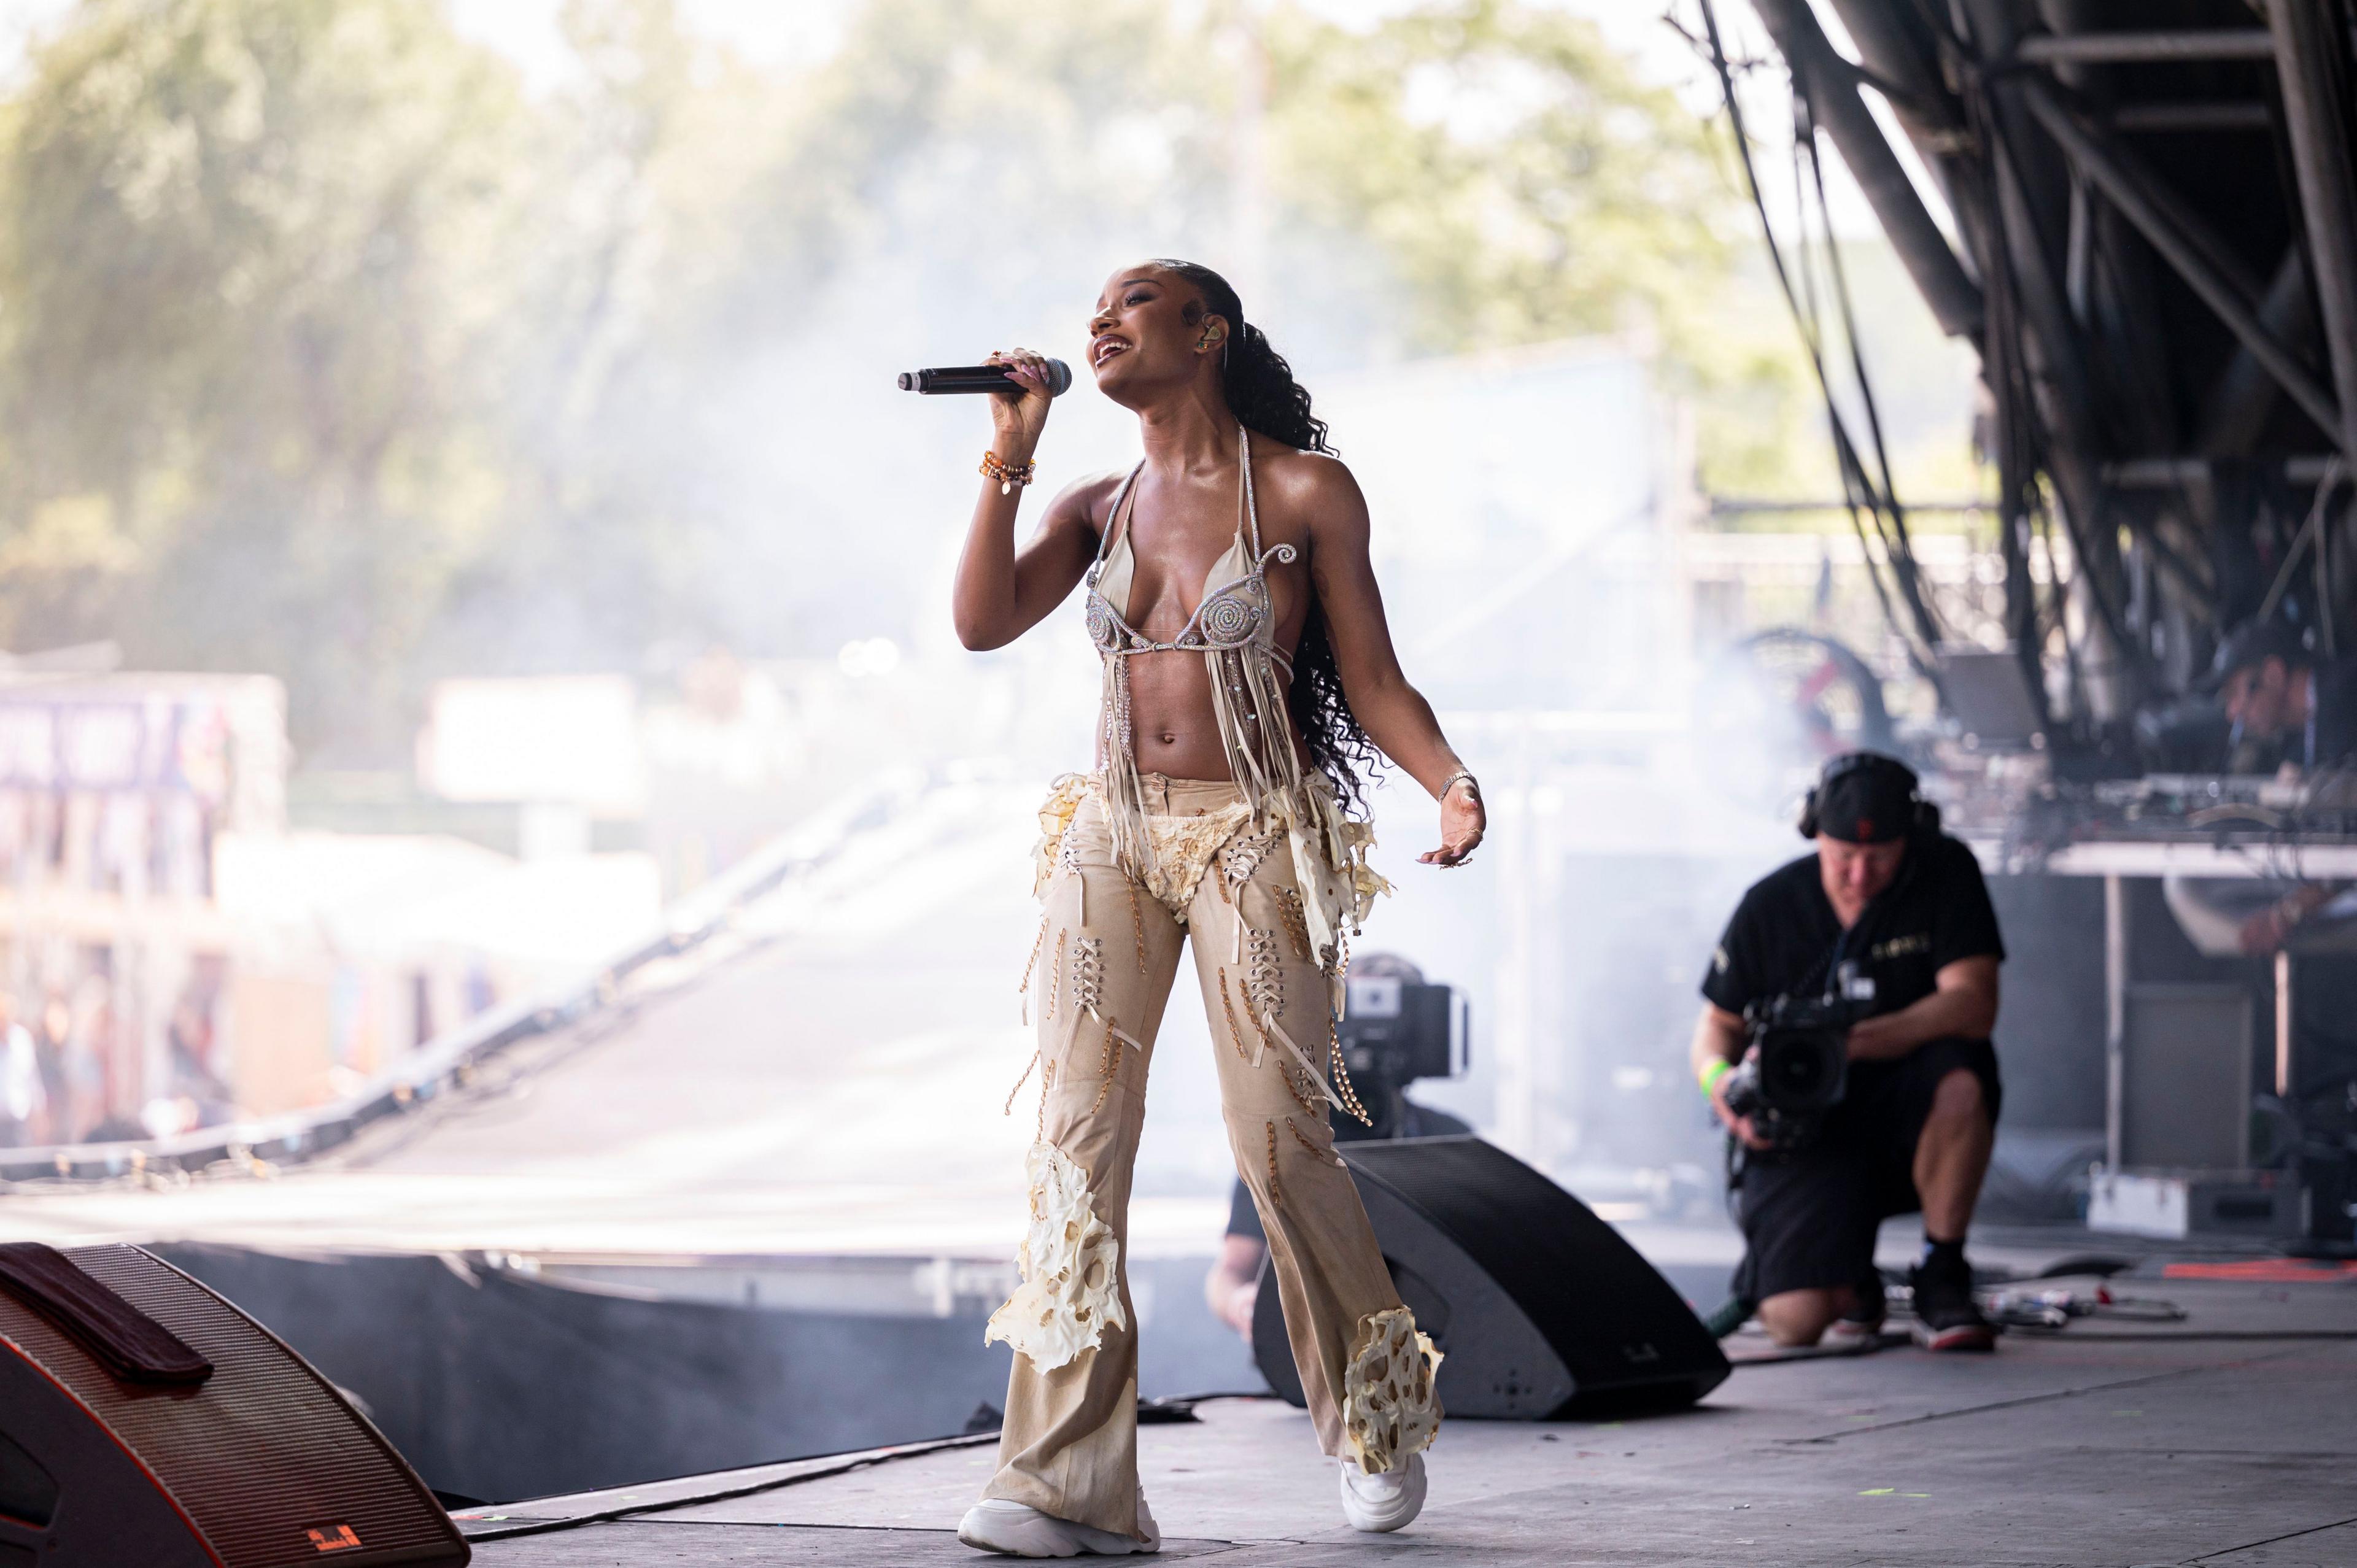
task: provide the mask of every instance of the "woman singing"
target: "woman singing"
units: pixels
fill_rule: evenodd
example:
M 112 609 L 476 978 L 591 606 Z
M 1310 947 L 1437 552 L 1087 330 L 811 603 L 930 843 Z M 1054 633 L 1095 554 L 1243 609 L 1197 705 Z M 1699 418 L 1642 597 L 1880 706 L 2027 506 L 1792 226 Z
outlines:
M 997 1470 L 959 1531 L 967 1545 L 1028 1557 L 1156 1551 L 1160 1540 L 1135 1477 L 1135 1333 L 1125 1278 L 1126 1212 L 1151 1049 L 1187 940 L 1216 1047 L 1224 1115 L 1236 1160 L 1265 1229 L 1292 1347 L 1323 1452 L 1340 1460 L 1344 1516 L 1359 1530 L 1394 1530 L 1415 1518 L 1426 1496 L 1422 1452 L 1437 1433 L 1436 1354 L 1394 1291 L 1352 1183 L 1331 1144 L 1328 1106 L 1359 1112 L 1334 1042 L 1351 936 L 1383 884 L 1364 862 L 1372 830 L 1351 815 L 1377 747 L 1439 800 L 1441 845 L 1423 864 L 1460 865 L 1485 831 L 1480 792 L 1397 664 L 1370 560 L 1368 508 L 1290 371 L 1218 274 L 1166 259 L 1116 272 L 1090 318 L 1090 365 L 1101 392 L 1137 415 L 1145 456 L 1135 468 L 1082 479 L 1060 493 L 1019 552 L 1012 530 L 1050 403 L 1044 361 L 1026 349 L 996 356 L 1022 395 L 991 398 L 994 435 L 953 596 L 957 630 L 969 650 L 1000 648 L 1035 625 L 1085 580 L 1088 626 L 1104 671 L 1094 773 L 1060 779 L 1043 807 L 1036 885 L 1046 912 L 1023 986 L 1037 1018 L 1041 1094 L 1020 1289 L 992 1318 L 987 1335 L 1016 1348 Z

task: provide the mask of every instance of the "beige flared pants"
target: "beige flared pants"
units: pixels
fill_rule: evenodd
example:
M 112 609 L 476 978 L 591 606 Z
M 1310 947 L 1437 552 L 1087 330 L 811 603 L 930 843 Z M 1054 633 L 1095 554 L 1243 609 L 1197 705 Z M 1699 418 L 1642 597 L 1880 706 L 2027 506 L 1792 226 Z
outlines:
M 1431 1395 L 1432 1352 L 1397 1296 L 1350 1175 L 1334 1152 L 1327 1113 L 1332 986 L 1309 953 L 1289 843 L 1281 832 L 1254 833 L 1235 785 L 1146 776 L 1146 805 L 1168 906 L 1118 867 L 1098 797 L 1084 799 L 1059 845 L 1028 984 L 1045 1081 L 1031 1162 L 1031 1227 L 1023 1255 L 1026 1286 L 992 1319 L 991 1336 L 1016 1345 L 997 1470 L 983 1493 L 1120 1534 L 1135 1532 L 1136 1325 L 1125 1282 L 1126 1214 L 1151 1055 L 1183 943 L 1191 938 L 1233 1155 L 1263 1219 L 1295 1358 L 1321 1448 L 1375 1472 L 1394 1467 L 1429 1442 L 1440 1412 Z

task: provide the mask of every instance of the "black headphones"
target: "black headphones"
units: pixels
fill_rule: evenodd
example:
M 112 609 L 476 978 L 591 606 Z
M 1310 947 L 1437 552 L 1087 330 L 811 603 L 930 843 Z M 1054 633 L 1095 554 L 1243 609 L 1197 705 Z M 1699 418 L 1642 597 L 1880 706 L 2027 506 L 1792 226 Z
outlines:
M 1857 751 L 1828 759 L 1816 783 L 1806 792 L 1797 825 L 1803 838 L 1816 839 L 1820 830 L 1818 811 L 1821 796 L 1837 780 L 1850 775 L 1872 771 L 1887 771 L 1902 783 L 1911 806 L 1910 832 L 1928 836 L 1939 832 L 1942 820 L 1937 806 L 1923 797 L 1919 778 L 1913 770 L 1894 757 L 1870 751 Z

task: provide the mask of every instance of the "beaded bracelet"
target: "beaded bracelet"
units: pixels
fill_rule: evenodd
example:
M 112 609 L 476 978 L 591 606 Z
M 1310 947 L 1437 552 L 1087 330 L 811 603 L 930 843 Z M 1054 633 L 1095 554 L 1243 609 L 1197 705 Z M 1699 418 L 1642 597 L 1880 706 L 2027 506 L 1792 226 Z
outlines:
M 984 477 L 999 481 L 1000 494 L 1008 494 L 1014 487 L 1031 485 L 1036 472 L 1036 460 L 1028 460 L 1018 465 L 1009 464 L 1001 459 L 993 452 L 986 450 L 983 456 L 979 470 Z

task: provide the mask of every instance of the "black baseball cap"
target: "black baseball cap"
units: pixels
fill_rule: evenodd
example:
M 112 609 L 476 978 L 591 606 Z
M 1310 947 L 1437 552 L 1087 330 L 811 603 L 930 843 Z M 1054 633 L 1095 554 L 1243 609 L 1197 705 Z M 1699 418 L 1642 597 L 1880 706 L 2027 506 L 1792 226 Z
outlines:
M 1853 843 L 1880 843 L 1903 839 L 1915 829 L 1920 783 L 1912 770 L 1896 759 L 1875 753 L 1855 753 L 1831 763 L 1815 794 L 1813 817 L 1818 835 Z
M 2198 689 L 2203 695 L 2215 693 L 2235 671 L 2263 664 L 2269 657 L 2282 660 L 2287 667 L 2306 665 L 2313 660 L 2300 630 L 2279 619 L 2258 620 L 2255 617 L 2236 626 L 2220 643 L 2208 673 L 2201 680 Z

